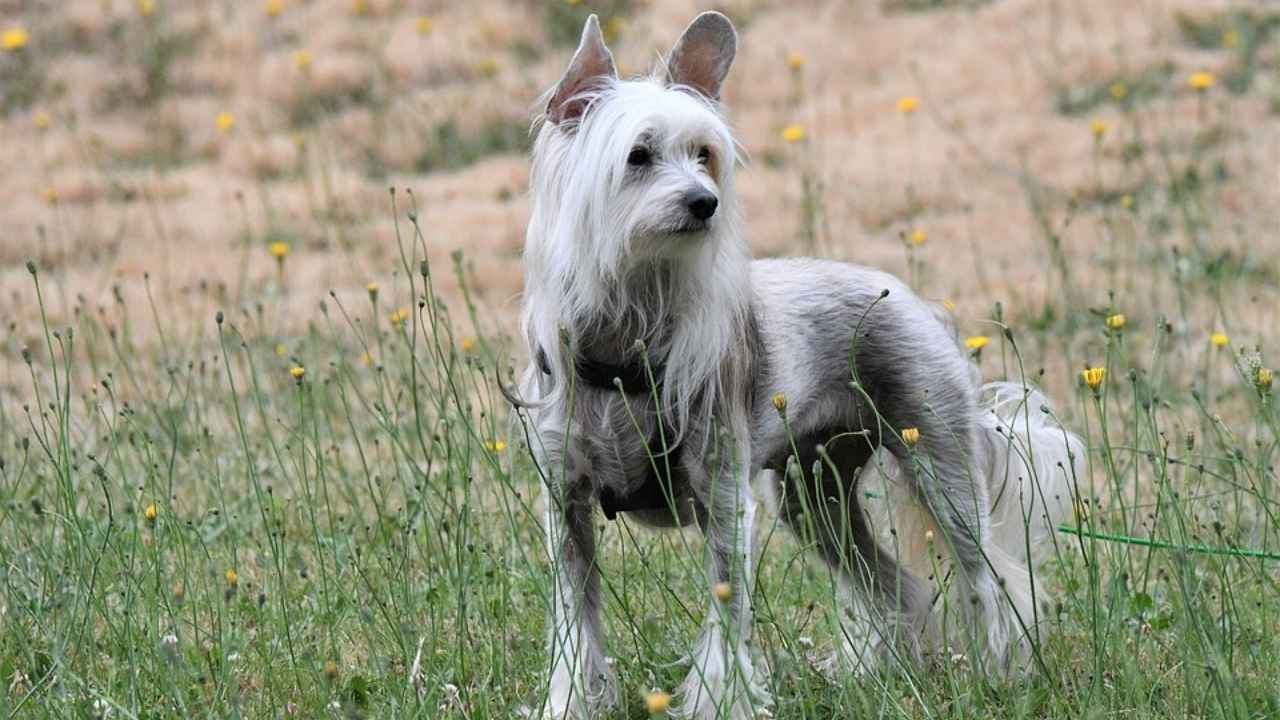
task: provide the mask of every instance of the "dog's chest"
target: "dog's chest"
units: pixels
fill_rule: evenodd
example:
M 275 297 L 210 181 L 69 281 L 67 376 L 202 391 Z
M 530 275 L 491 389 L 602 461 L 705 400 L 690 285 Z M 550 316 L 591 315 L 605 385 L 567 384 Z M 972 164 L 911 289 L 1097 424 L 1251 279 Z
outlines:
M 595 391 L 586 396 L 580 423 L 581 439 L 590 464 L 589 476 L 605 513 L 610 519 L 619 511 L 660 510 L 669 506 L 674 498 L 685 497 L 688 489 L 687 476 L 682 465 L 682 448 L 675 444 L 676 430 L 658 417 L 648 399 L 614 393 Z

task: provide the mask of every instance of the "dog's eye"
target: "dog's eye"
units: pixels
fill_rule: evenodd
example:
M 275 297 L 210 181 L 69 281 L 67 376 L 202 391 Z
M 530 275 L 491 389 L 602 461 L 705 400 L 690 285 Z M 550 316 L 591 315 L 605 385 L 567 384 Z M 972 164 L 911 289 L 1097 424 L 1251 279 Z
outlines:
M 632 149 L 629 154 L 627 160 L 628 165 L 635 167 L 640 167 L 648 165 L 652 159 L 651 151 L 647 148 L 642 146 L 637 146 Z
M 698 152 L 697 158 L 699 163 L 706 166 L 710 161 L 711 157 L 711 153 L 710 148 L 706 146 L 702 146 Z

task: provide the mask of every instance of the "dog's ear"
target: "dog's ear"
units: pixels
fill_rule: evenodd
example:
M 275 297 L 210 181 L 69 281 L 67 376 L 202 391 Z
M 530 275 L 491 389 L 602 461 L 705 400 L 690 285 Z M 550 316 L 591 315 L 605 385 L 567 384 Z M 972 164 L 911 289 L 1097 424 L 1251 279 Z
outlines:
M 590 98 L 584 96 L 618 76 L 611 52 L 606 47 L 597 16 L 593 13 L 585 23 L 580 43 L 564 75 L 553 91 L 546 110 L 547 116 L 553 123 L 559 124 L 567 120 L 576 120 L 581 118 L 590 102 Z
M 723 81 L 727 74 L 736 54 L 737 34 L 732 22 L 723 14 L 709 10 L 697 16 L 684 32 L 673 48 L 667 59 L 667 76 L 670 83 L 691 87 L 712 100 L 718 100 Z

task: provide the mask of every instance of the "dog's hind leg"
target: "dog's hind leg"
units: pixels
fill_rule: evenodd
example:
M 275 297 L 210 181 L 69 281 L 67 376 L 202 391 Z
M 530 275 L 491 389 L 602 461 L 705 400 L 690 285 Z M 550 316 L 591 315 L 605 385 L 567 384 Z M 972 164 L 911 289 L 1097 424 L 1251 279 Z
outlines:
M 919 442 L 909 447 L 898 434 L 886 437 L 886 444 L 897 458 L 907 485 L 940 531 L 942 543 L 950 549 L 956 570 L 954 577 L 957 593 L 953 594 L 962 626 L 970 631 L 975 666 L 1000 676 L 1025 660 L 1025 630 L 1033 625 L 1034 606 L 1022 588 L 1030 587 L 1026 569 L 991 541 L 992 535 L 988 478 L 981 475 L 983 465 L 975 439 L 975 412 L 967 402 L 929 402 L 901 426 L 918 428 Z
M 778 500 L 778 512 L 802 542 L 812 542 L 823 559 L 832 568 L 843 592 L 848 594 L 851 604 L 847 618 L 842 611 L 843 651 L 857 670 L 866 672 L 884 664 L 894 665 L 915 658 L 928 620 L 929 598 L 926 586 L 878 544 L 861 506 L 856 477 L 874 456 L 875 446 L 864 437 L 847 435 L 838 439 L 816 436 L 796 439 L 796 459 L 789 460 L 781 473 L 782 492 Z M 818 447 L 825 447 L 827 459 L 823 459 Z M 821 465 L 815 474 L 815 462 Z
M 559 476 L 550 474 L 546 487 L 545 531 L 553 576 L 548 651 L 551 668 L 547 700 L 542 717 L 548 720 L 584 719 L 596 718 L 601 709 L 616 703 L 616 682 L 604 656 L 600 618 L 600 586 L 592 521 L 593 507 L 588 483 L 578 478 L 572 463 Z M 563 466 L 540 453 L 540 466 L 550 471 Z
M 762 673 L 753 663 L 748 644 L 751 626 L 751 614 L 752 542 L 756 505 L 749 482 L 750 456 L 748 449 L 730 444 L 726 433 L 716 442 L 709 462 L 689 461 L 690 452 L 686 452 L 686 467 L 700 502 L 699 521 L 707 541 L 707 580 L 710 606 L 703 630 L 691 657 L 692 668 L 677 693 L 678 709 L 674 716 L 699 720 L 749 720 L 772 701 L 762 683 Z

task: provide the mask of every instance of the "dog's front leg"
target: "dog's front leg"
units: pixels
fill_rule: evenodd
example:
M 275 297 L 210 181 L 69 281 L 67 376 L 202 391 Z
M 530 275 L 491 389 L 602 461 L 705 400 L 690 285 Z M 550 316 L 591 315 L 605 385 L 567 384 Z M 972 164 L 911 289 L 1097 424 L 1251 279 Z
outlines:
M 732 446 L 723 436 L 716 444 L 710 462 L 696 462 L 687 470 L 706 512 L 700 519 L 707 542 L 707 575 L 710 606 L 701 636 L 693 652 L 691 670 L 678 691 L 679 709 L 677 716 L 699 720 L 729 719 L 742 720 L 753 718 L 771 702 L 763 686 L 762 675 L 753 664 L 748 643 L 751 625 L 750 605 L 752 540 L 756 506 L 749 483 L 751 469 L 749 447 L 744 441 Z
M 578 480 L 564 484 L 562 489 L 554 481 L 547 487 L 545 525 L 553 579 L 548 647 L 550 666 L 548 697 L 543 717 L 556 720 L 596 718 L 601 709 L 612 706 L 616 701 L 616 683 L 604 657 L 599 611 L 600 602 L 599 583 L 590 497 L 584 481 Z

